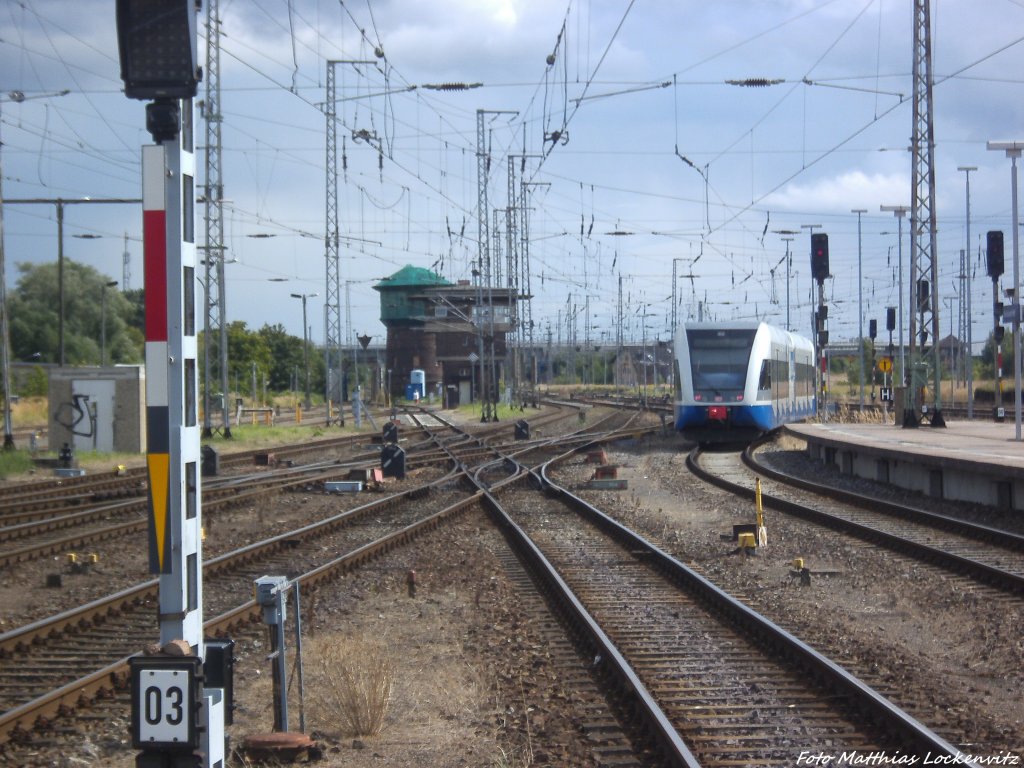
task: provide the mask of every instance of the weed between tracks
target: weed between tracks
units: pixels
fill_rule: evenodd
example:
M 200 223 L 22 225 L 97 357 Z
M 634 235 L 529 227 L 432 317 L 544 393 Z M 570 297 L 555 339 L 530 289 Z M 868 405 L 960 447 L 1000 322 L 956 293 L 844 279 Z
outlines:
M 373 641 L 359 638 L 339 639 L 337 635 L 315 638 L 309 642 L 306 670 L 311 719 L 315 725 L 325 731 L 351 736 L 373 736 L 380 733 L 391 702 L 394 685 L 394 670 L 385 646 Z
M 0 451 L 0 479 L 5 479 L 11 475 L 16 475 L 29 472 L 32 468 L 32 463 L 31 458 L 25 451 Z

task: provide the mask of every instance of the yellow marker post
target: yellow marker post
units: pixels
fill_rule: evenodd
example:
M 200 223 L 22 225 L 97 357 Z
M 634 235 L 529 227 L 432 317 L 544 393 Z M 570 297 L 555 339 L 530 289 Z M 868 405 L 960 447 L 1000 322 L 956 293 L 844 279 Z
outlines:
M 761 484 L 761 480 L 759 477 L 755 479 L 756 520 L 757 524 L 757 542 L 758 546 L 767 546 L 767 533 L 764 524 L 763 506 Z

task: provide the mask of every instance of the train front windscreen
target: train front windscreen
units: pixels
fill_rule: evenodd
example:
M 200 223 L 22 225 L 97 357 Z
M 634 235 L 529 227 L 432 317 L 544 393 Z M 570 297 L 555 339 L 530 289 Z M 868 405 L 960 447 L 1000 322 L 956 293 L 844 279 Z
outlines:
M 742 396 L 744 389 L 747 370 L 756 330 L 692 329 L 687 332 L 693 388 L 696 399 L 724 399 L 733 400 L 737 395 Z

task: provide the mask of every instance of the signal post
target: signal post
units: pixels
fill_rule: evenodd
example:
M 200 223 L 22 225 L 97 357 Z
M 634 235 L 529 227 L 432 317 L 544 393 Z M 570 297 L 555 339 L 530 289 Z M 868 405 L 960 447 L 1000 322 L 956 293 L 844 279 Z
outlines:
M 135 760 L 138 768 L 215 768 L 225 764 L 225 692 L 232 687 L 225 674 L 224 644 L 214 644 L 216 660 L 211 666 L 203 640 L 200 453 L 196 322 L 195 317 L 196 258 L 194 200 L 195 167 L 192 110 L 199 74 L 196 64 L 196 9 L 194 0 L 117 0 L 117 25 L 122 75 L 127 97 L 153 101 L 146 105 L 146 125 L 156 144 L 142 147 L 147 457 L 149 496 L 148 546 L 150 571 L 159 575 L 159 649 L 132 658 L 132 744 L 141 751 Z

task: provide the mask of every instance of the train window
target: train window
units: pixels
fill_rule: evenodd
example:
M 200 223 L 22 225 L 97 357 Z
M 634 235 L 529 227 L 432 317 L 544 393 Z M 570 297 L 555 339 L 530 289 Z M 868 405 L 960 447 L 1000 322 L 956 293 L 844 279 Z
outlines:
M 773 361 L 769 360 L 763 360 L 759 378 L 758 387 L 759 392 L 771 390 L 772 386 L 772 365 Z
M 695 390 L 743 390 L 745 384 L 746 372 L 756 330 L 688 330 L 687 336 L 689 348 L 693 385 Z

